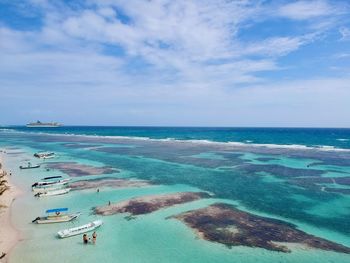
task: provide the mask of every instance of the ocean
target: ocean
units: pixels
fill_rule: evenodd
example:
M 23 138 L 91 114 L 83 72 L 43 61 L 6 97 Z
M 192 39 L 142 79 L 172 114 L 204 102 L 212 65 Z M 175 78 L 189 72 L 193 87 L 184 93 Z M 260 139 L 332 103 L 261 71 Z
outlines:
M 5 167 L 13 173 L 12 181 L 25 192 L 13 203 L 12 214 L 14 225 L 23 233 L 23 239 L 10 255 L 10 262 L 74 262 L 80 260 L 89 262 L 198 262 L 349 262 L 350 254 L 340 252 L 337 245 L 350 248 L 350 129 L 265 128 L 137 127 L 90 127 L 30 128 L 14 126 L 2 128 L 0 132 L 0 148 L 4 151 Z M 163 207 L 153 211 L 132 216 L 126 213 L 107 215 L 96 214 L 94 208 L 147 196 L 175 195 L 185 193 L 209 193 L 208 197 Z M 107 178 L 112 180 L 141 181 L 147 185 L 116 187 L 110 184 L 101 184 L 97 187 L 76 189 L 65 195 L 40 198 L 33 197 L 30 185 L 44 177 L 58 175 L 72 179 L 72 183 L 93 182 L 98 184 Z M 81 236 L 59 239 L 56 234 L 58 230 L 81 225 L 96 219 L 103 219 L 104 225 L 96 231 L 98 235 L 96 245 L 83 245 Z M 39 225 L 30 223 L 36 217 L 45 214 L 45 209 L 67 207 L 73 212 L 79 211 L 83 213 L 77 221 L 61 224 Z M 236 214 L 229 218 L 229 212 L 222 219 L 200 214 L 217 203 L 229 205 Z M 34 158 L 33 154 L 39 151 L 52 151 L 56 153 L 56 158 L 43 161 Z M 21 170 L 17 167 L 29 162 L 42 164 L 39 169 Z M 192 213 L 190 219 L 198 222 L 179 220 L 185 213 Z M 288 248 L 288 253 L 278 251 L 279 245 Z M 282 238 L 288 231 L 288 237 L 295 235 L 294 240 Z

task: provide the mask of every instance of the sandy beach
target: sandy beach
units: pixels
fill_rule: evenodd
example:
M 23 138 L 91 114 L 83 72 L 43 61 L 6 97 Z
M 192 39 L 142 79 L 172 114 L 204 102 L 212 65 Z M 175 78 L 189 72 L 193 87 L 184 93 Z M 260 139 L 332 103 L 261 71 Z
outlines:
M 0 178 L 1 176 L 0 182 L 2 182 L 0 192 L 4 191 L 0 196 L 0 227 L 1 225 L 0 232 L 0 258 L 1 256 L 0 262 L 7 262 L 9 254 L 16 244 L 20 239 L 20 235 L 19 230 L 15 229 L 11 221 L 11 206 L 15 200 L 20 194 L 20 190 L 13 185 L 10 178 L 3 165 L 4 164 L 2 156 L 0 154 L 0 161 L 1 165 L 0 172 Z M 5 179 L 8 182 L 4 182 Z

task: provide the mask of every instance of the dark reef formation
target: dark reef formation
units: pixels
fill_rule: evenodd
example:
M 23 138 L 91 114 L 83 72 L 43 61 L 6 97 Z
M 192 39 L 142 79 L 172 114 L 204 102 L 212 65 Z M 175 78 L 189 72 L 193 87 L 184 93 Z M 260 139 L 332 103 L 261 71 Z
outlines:
M 96 167 L 75 162 L 51 162 L 46 164 L 47 168 L 53 169 L 57 169 L 67 174 L 71 177 L 76 177 L 90 175 L 95 175 L 110 174 L 118 172 L 118 170 L 114 169 L 115 168 L 105 166 L 101 167 Z
M 338 188 L 334 188 L 326 187 L 325 186 L 324 191 L 334 193 L 338 193 L 348 195 L 350 195 L 350 189 Z
M 279 160 L 277 158 L 267 157 L 258 157 L 260 158 L 256 158 L 255 160 L 263 162 L 274 161 L 275 160 Z
M 327 192 L 333 193 L 346 194 L 350 194 L 350 188 L 344 188 L 339 186 L 350 186 L 350 177 L 348 176 L 346 177 L 312 177 L 314 178 L 309 177 L 305 177 L 295 178 L 289 181 L 291 182 L 291 183 L 307 189 L 316 189 Z M 323 184 L 327 184 L 326 186 Z
M 300 176 L 315 177 L 321 176 L 321 175 L 325 172 L 320 170 L 312 169 L 293 168 L 280 165 L 272 164 L 246 164 L 239 166 L 236 168 L 245 172 L 252 173 L 264 172 L 269 173 L 281 178 L 300 177 Z
M 328 184 L 332 184 L 332 183 L 341 185 L 350 186 L 350 177 L 348 176 L 344 177 L 317 177 L 309 178 L 311 177 L 303 178 L 299 178 L 293 179 L 293 182 L 299 185 L 308 184 L 324 184 L 324 183 Z
M 132 215 L 138 215 L 151 213 L 160 209 L 170 207 L 179 204 L 181 204 L 197 200 L 203 198 L 208 198 L 211 196 L 207 193 L 203 192 L 181 192 L 178 193 L 159 195 L 146 196 L 135 198 L 117 203 L 109 205 L 94 208 L 94 213 L 101 215 L 111 215 L 119 213 L 129 213 Z
M 150 186 L 151 184 L 144 180 L 136 180 L 122 179 L 106 177 L 101 178 L 88 180 L 82 180 L 76 181 L 70 184 L 69 183 L 69 187 L 73 189 L 71 190 L 75 190 L 94 189 L 104 187 L 120 188 L 143 187 Z
M 101 145 L 97 144 L 88 144 L 72 143 L 66 143 L 62 145 L 68 148 L 77 149 L 83 148 L 81 149 L 88 148 L 92 148 L 101 147 Z
M 227 247 L 238 246 L 246 246 L 263 248 L 269 250 L 283 252 L 292 252 L 285 243 L 296 243 L 304 245 L 308 247 L 313 248 L 350 254 L 350 248 L 306 233 L 297 229 L 295 225 L 279 220 L 255 215 L 238 209 L 231 205 L 220 203 L 216 203 L 208 207 L 183 213 L 172 217 L 180 220 L 190 227 L 196 230 L 198 236 L 209 241 L 217 242 L 229 246 Z

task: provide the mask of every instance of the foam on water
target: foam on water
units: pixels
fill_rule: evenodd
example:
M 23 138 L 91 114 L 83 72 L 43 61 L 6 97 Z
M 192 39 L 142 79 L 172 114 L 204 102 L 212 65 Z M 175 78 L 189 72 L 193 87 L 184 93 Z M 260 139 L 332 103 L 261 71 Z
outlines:
M 131 140 L 151 141 L 170 142 L 184 143 L 203 144 L 226 145 L 238 147 L 258 147 L 276 149 L 308 150 L 331 151 L 346 152 L 350 152 L 350 149 L 337 147 L 329 145 L 317 145 L 311 146 L 299 144 L 283 144 L 261 143 L 253 143 L 249 139 L 244 142 L 231 141 L 223 142 L 205 139 L 178 139 L 170 137 L 161 139 L 157 138 L 153 138 L 145 136 L 121 136 L 115 135 L 111 136 L 105 135 L 101 135 L 93 134 L 95 135 L 80 133 L 82 134 L 70 133 L 55 133 L 41 132 L 21 131 L 10 129 L 2 129 L 3 132 L 13 132 L 22 133 L 43 135 L 52 136 L 70 136 L 92 138 L 97 138 Z M 336 139 L 339 141 L 348 141 L 348 139 Z

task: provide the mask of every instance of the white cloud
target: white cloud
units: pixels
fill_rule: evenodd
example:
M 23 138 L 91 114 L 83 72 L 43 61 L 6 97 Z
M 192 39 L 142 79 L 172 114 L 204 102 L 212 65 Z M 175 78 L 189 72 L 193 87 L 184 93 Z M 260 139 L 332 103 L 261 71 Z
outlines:
M 278 56 L 285 55 L 297 49 L 307 41 L 304 37 L 273 37 L 275 38 L 270 38 L 265 40 L 250 44 L 249 44 L 243 49 L 246 54 L 268 55 L 269 56 Z
M 49 2 L 35 0 L 45 14 L 42 27 L 32 31 L 15 30 L 4 26 L 0 27 L 0 92 L 7 101 L 18 101 L 24 109 L 11 112 L 19 118 L 28 118 L 25 113 L 32 114 L 32 118 L 47 108 L 52 112 L 62 112 L 62 116 L 68 116 L 68 111 L 77 118 L 88 121 L 90 116 L 104 124 L 115 117 L 123 124 L 152 124 L 167 125 L 173 124 L 204 125 L 206 120 L 216 125 L 244 125 L 249 125 L 248 120 L 262 120 L 256 125 L 263 125 L 270 119 L 280 123 L 284 121 L 283 114 L 293 119 L 293 109 L 297 112 L 294 118 L 301 117 L 300 100 L 320 110 L 324 109 L 316 103 L 325 103 L 334 86 L 341 96 L 331 104 L 336 109 L 345 105 L 343 99 L 348 94 L 344 87 L 350 82 L 344 78 L 340 84 L 336 79 L 285 82 L 263 77 L 258 72 L 282 70 L 278 59 L 318 39 L 320 28 L 313 30 L 300 30 L 291 34 L 273 34 L 255 39 L 243 39 L 240 34 L 247 24 L 261 22 L 251 19 L 262 15 L 262 6 L 256 1 L 95 1 L 90 1 L 82 8 L 72 9 L 68 6 L 58 7 Z M 298 20 L 326 16 L 329 4 L 318 0 L 314 10 L 310 10 L 306 1 L 288 4 L 281 9 L 283 16 Z M 86 113 L 87 117 L 76 111 L 78 101 Z M 0 113 L 10 106 L 5 103 L 0 108 Z M 120 52 L 110 52 L 109 47 L 116 47 Z M 315 118 L 317 112 L 312 112 L 307 118 Z M 220 121 L 214 114 L 223 116 Z M 315 97 L 315 90 L 321 94 Z M 199 123 L 191 123 L 194 119 Z
M 279 15 L 285 17 L 292 19 L 301 20 L 310 19 L 318 17 L 325 16 L 332 14 L 335 10 L 332 6 L 325 1 L 321 0 L 309 0 L 307 1 L 297 1 L 290 3 L 284 5 L 279 8 Z
M 350 29 L 346 27 L 341 27 L 339 30 L 340 35 L 341 33 L 341 40 L 349 40 L 350 38 Z

